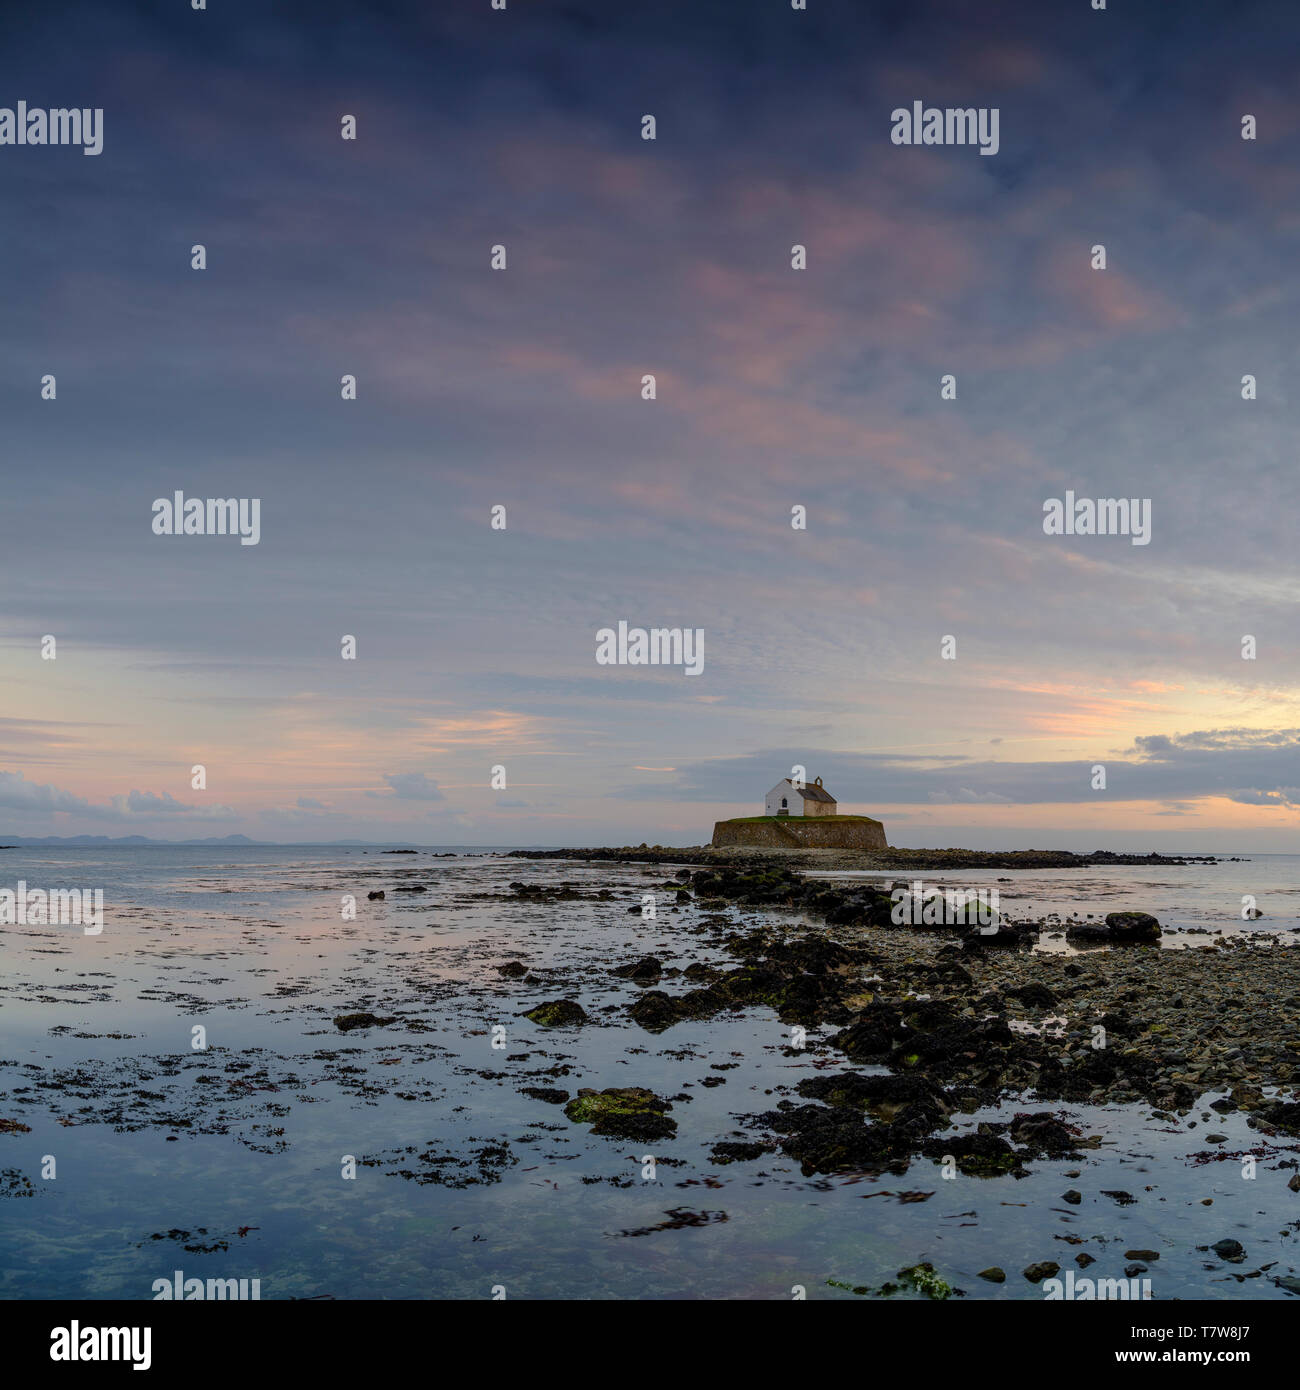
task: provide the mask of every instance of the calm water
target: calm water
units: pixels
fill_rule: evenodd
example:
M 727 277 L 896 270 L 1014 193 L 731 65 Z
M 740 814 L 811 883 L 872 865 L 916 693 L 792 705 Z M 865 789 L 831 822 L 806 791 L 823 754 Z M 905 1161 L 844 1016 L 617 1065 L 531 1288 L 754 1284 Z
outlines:
M 1183 867 L 1137 866 L 1074 870 L 966 870 L 939 874 L 813 873 L 814 877 L 843 880 L 911 882 L 918 877 L 928 886 L 953 885 L 997 889 L 1000 909 L 1012 919 L 1086 918 L 1089 914 L 1099 918 L 1113 911 L 1136 910 L 1152 912 L 1173 935 L 1162 943 L 1167 947 L 1204 944 L 1201 939 L 1178 940 L 1178 932 L 1275 932 L 1300 928 L 1300 856 L 1272 854 Z M 1245 921 L 1242 915 L 1247 895 L 1264 917 Z
M 0 1290 L 3 1297 L 151 1297 L 156 1278 L 260 1278 L 262 1297 L 489 1298 L 495 1285 L 520 1298 L 788 1298 L 798 1284 L 812 1297 L 852 1299 L 826 1280 L 875 1285 L 922 1259 L 973 1297 L 1041 1298 L 1016 1272 L 1032 1261 L 1073 1256 L 1054 1235 L 1082 1236 L 1096 1277 L 1120 1277 L 1128 1247 L 1159 1249 L 1155 1297 L 1285 1297 L 1269 1280 L 1208 1268 L 1193 1248 L 1232 1235 L 1274 1276 L 1296 1273 L 1294 1198 L 1278 1181 L 1243 1183 L 1236 1163 L 1188 1166 L 1189 1139 L 1141 1108 L 1071 1107 L 1070 1116 L 1104 1143 L 1083 1162 L 1034 1163 L 1029 1178 L 941 1181 L 933 1163 L 918 1159 L 904 1178 L 807 1179 L 779 1155 L 723 1167 L 708 1158 L 716 1141 L 750 1136 L 736 1117 L 767 1109 L 810 1070 L 846 1066 L 832 1051 L 787 1052 L 788 1033 L 765 1008 L 648 1035 L 624 1016 L 637 988 L 608 970 L 650 951 L 672 966 L 710 959 L 688 907 L 647 921 L 628 911 L 666 872 L 637 866 L 378 854 L 355 849 L 183 848 L 4 850 L 0 886 L 103 887 L 107 922 L 100 937 L 69 927 L 5 927 L 0 1019 L 0 1119 L 31 1127 L 0 1134 Z M 947 875 L 934 881 L 996 886 L 1011 916 L 1149 909 L 1173 926 L 1276 931 L 1300 925 L 1300 856 L 1259 856 L 1246 863 L 1166 869 Z M 678 1137 L 654 1144 L 655 1181 L 642 1180 L 646 1146 L 596 1137 L 519 1088 L 641 1085 L 673 1098 Z M 614 890 L 612 900 L 529 904 L 500 896 L 512 880 Z M 578 997 L 593 1021 L 580 1030 L 547 1031 L 519 1016 L 543 999 Z M 331 1018 L 361 1008 L 395 1019 L 389 1026 L 341 1034 Z M 1258 1142 L 1237 1113 L 1213 1121 L 1232 1151 Z M 522 958 L 543 983 L 502 980 L 492 966 Z M 1254 893 L 1266 918 L 1248 926 L 1239 920 L 1241 894 Z M 1143 1195 L 1128 1208 L 1092 1194 L 1106 1187 Z M 1003 1287 L 974 1277 L 991 1263 L 1009 1271 Z M 1090 1194 L 1074 1209 L 1058 1198 L 1071 1185 Z M 355 921 L 340 916 L 343 894 L 358 898 Z M 928 1201 L 900 1202 L 901 1191 L 933 1191 Z M 194 1027 L 206 1029 L 206 1051 L 192 1047 Z M 358 1161 L 354 1181 L 341 1176 L 347 1155 Z

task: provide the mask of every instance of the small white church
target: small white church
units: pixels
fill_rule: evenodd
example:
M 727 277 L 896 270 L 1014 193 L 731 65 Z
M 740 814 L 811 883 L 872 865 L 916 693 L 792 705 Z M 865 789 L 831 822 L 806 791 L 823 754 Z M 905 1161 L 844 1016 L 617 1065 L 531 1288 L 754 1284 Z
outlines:
M 769 817 L 803 816 L 808 817 L 837 816 L 837 800 L 823 788 L 821 777 L 817 777 L 813 783 L 795 783 L 789 777 L 777 784 L 766 796 L 764 814 Z

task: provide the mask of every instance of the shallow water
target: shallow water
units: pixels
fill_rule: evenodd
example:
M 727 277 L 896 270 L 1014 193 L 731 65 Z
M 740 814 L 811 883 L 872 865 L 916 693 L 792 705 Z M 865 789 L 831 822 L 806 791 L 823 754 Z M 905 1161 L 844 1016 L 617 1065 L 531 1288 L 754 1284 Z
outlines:
M 1158 1250 L 1147 1273 L 1153 1298 L 1286 1298 L 1273 1279 L 1297 1275 L 1300 1199 L 1285 1188 L 1299 1145 L 1285 1140 L 1264 1145 L 1253 1180 L 1229 1154 L 1265 1144 L 1241 1114 L 1155 1121 L 1148 1107 L 1052 1107 L 1101 1141 L 1083 1162 L 1033 1163 L 1028 1178 L 943 1178 L 935 1162 L 916 1159 L 905 1176 L 808 1178 L 780 1154 L 723 1166 L 708 1157 L 718 1140 L 755 1137 L 739 1117 L 769 1109 L 814 1069 L 853 1069 L 812 1034 L 803 1052 L 790 1050 L 790 1030 L 764 1008 L 648 1034 L 625 1017 L 638 988 L 608 971 L 651 951 L 672 967 L 718 957 L 691 929 L 700 914 L 661 892 L 655 921 L 628 911 L 667 876 L 647 866 L 306 849 L 6 850 L 0 885 L 104 887 L 107 923 L 97 938 L 70 927 L 3 927 L 7 969 L 0 999 L 0 1117 L 31 1129 L 0 1134 L 0 1192 L 35 1191 L 0 1199 L 0 1294 L 6 1297 L 151 1297 L 153 1281 L 173 1276 L 261 1279 L 261 1297 L 491 1298 L 633 1298 L 856 1297 L 826 1281 L 876 1286 L 921 1260 L 973 1298 L 1043 1298 L 1019 1272 L 1031 1262 L 1094 1256 L 1089 1277 L 1122 1278 L 1126 1249 Z M 1175 923 L 1226 925 L 1235 890 L 1258 892 L 1265 931 L 1294 925 L 1295 862 L 1271 855 L 1251 865 L 1095 871 L 1069 882 L 1059 870 L 1013 875 L 1040 913 L 1148 909 Z M 519 1087 L 645 1086 L 674 1100 L 677 1137 L 648 1146 L 592 1136 L 556 1106 L 519 1094 Z M 614 890 L 610 901 L 521 902 L 498 896 L 511 881 Z M 593 1020 L 581 1029 L 546 1030 L 519 1016 L 539 1001 L 577 997 Z M 392 1025 L 341 1034 L 331 1019 L 360 1008 L 396 1018 Z M 1047 1106 L 1020 1103 L 956 1118 L 961 1128 Z M 1247 1247 L 1239 1266 L 1197 1250 L 1227 1236 Z M 491 967 L 522 958 L 545 982 L 502 980 Z M 994 882 L 1005 875 L 945 875 L 942 882 Z M 1007 1270 L 1004 1286 L 976 1277 L 991 1264 Z M 358 898 L 356 921 L 341 919 L 342 894 Z M 354 1181 L 340 1176 L 346 1155 L 359 1160 Z M 1105 1188 L 1133 1194 L 1131 1206 L 1100 1194 Z M 206 1051 L 191 1047 L 194 1026 L 206 1029 Z M 41 1177 L 45 1155 L 57 1160 L 57 1177 Z M 1071 1187 L 1084 1194 L 1078 1207 L 1059 1200 Z M 737 923 L 758 923 L 757 913 L 731 910 Z M 647 1152 L 657 1159 L 653 1182 L 642 1171 Z
M 807 876 L 835 881 L 924 883 L 926 890 L 948 886 L 996 891 L 999 910 L 1013 920 L 1100 919 L 1110 912 L 1133 910 L 1153 913 L 1167 930 L 1162 945 L 1167 949 L 1203 944 L 1203 934 L 1275 934 L 1300 930 L 1300 855 L 1261 855 L 1207 864 L 1094 867 L 1076 869 L 984 870 L 903 873 L 812 872 Z M 1253 906 L 1265 915 L 1257 919 L 1243 919 L 1243 910 Z

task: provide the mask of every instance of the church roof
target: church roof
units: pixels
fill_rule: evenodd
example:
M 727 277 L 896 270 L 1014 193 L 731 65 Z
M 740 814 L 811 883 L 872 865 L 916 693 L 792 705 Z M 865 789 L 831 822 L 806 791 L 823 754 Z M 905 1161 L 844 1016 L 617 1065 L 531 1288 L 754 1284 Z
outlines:
M 820 784 L 806 784 L 802 787 L 795 787 L 796 792 L 804 799 L 822 803 L 837 804 L 836 799 L 827 792 Z

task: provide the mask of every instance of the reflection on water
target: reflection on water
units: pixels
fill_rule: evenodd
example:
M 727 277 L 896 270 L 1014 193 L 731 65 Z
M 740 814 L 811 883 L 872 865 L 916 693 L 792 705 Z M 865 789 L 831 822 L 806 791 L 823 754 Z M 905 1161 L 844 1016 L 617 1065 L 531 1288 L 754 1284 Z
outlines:
M 708 1157 L 718 1140 L 754 1137 L 740 1118 L 771 1108 L 811 1071 L 848 1066 L 813 1035 L 805 1054 L 788 1050 L 789 1032 L 763 1007 L 649 1035 L 625 1017 L 637 987 L 609 969 L 652 952 L 671 969 L 714 958 L 692 931 L 699 910 L 663 894 L 656 921 L 630 911 L 665 875 L 648 867 L 324 850 L 7 850 L 0 882 L 104 887 L 106 928 L 97 938 L 63 927 L 4 928 L 5 982 L 0 999 L 0 1292 L 6 1297 L 149 1297 L 156 1278 L 260 1278 L 263 1297 L 487 1298 L 496 1284 L 524 1298 L 777 1297 L 854 1297 L 826 1281 L 875 1286 L 921 1260 L 973 1297 L 1041 1298 L 1018 1271 L 1035 1261 L 1092 1256 L 1091 1276 L 1122 1277 L 1128 1249 L 1158 1251 L 1148 1273 L 1156 1298 L 1285 1297 L 1272 1279 L 1294 1274 L 1295 1204 L 1275 1163 L 1296 1147 L 1278 1140 L 1251 1182 L 1231 1155 L 1262 1143 L 1238 1113 L 1196 1130 L 1142 1107 L 1070 1107 L 1071 1121 L 1099 1139 L 1084 1161 L 1032 1163 L 1029 1177 L 945 1181 L 930 1160 L 915 1160 L 905 1175 L 806 1178 L 780 1154 L 723 1166 Z M 1253 891 L 1267 916 L 1252 931 L 1295 925 L 1296 861 L 1277 856 L 1247 864 L 1060 874 L 944 875 L 943 882 L 997 885 L 1011 915 L 1145 909 L 1176 925 L 1230 927 L 1234 896 Z M 521 1092 L 636 1085 L 672 1099 L 678 1137 L 650 1145 L 594 1137 L 556 1105 Z M 547 1031 L 520 1016 L 542 999 L 578 998 L 592 1021 L 584 1028 Z M 510 881 L 574 886 L 574 897 L 542 904 L 507 895 Z M 1247 1247 L 1248 1263 L 1234 1268 L 1196 1250 L 1230 1235 Z M 333 1017 L 363 1009 L 393 1022 L 344 1034 Z M 963 1128 L 1026 1108 L 1022 1104 L 956 1117 Z M 522 960 L 530 978 L 506 979 L 494 967 Z M 1008 1271 L 1003 1286 L 977 1277 L 991 1264 Z M 642 1180 L 647 1152 L 657 1159 L 654 1182 Z M 355 921 L 341 915 L 344 895 L 357 899 Z M 1225 1139 L 1206 1151 L 1207 1127 Z M 1269 1277 L 1242 1277 L 1270 1261 Z

